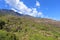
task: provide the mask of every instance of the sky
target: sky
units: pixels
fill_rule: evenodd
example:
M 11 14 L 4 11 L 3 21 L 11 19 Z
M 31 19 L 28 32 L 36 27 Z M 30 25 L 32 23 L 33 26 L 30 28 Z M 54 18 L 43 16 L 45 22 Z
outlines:
M 21 14 L 28 15 L 35 17 L 48 18 L 56 20 L 60 20 L 60 0 L 0 0 L 0 9 L 6 9 L 13 10 Z

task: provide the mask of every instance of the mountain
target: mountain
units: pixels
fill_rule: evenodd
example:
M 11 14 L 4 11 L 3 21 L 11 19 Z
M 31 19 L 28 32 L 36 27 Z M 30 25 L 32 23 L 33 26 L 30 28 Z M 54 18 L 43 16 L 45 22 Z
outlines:
M 23 16 L 23 14 L 18 13 L 13 11 L 13 10 L 4 9 L 0 9 L 0 15 L 12 15 L 19 16 Z
M 3 9 L 5 10 L 0 10 L 0 40 L 60 40 L 60 21 L 58 21 L 46 18 L 35 18 L 28 15 L 26 15 L 20 14 L 11 10 L 9 10 Z M 17 16 L 16 17 L 16 15 L 17 15 Z

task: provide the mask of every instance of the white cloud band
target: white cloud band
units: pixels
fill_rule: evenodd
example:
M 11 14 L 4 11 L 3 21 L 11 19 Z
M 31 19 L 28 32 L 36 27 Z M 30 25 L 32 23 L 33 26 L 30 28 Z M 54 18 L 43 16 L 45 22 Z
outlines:
M 12 7 L 12 10 L 16 11 L 22 14 L 25 14 L 36 17 L 42 17 L 43 16 L 42 12 L 38 12 L 37 9 L 38 8 L 28 8 L 22 1 L 18 0 L 6 0 L 4 1 Z M 36 6 L 40 6 L 39 2 L 37 0 Z

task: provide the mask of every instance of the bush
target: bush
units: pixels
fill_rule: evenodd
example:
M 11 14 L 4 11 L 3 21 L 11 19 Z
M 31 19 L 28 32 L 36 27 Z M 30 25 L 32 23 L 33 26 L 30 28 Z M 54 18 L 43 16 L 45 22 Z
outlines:
M 0 29 L 3 29 L 3 27 L 5 24 L 5 22 L 0 20 Z
M 9 33 L 5 31 L 0 30 L 0 40 L 18 40 L 15 34 L 11 33 Z

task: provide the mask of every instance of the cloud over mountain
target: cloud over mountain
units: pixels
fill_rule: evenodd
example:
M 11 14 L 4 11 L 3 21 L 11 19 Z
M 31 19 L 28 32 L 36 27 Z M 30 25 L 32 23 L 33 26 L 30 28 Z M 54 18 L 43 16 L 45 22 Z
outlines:
M 38 17 L 43 17 L 43 16 L 42 12 L 38 12 L 37 8 L 32 8 L 34 7 L 30 8 L 23 3 L 23 1 L 17 0 L 5 0 L 6 3 L 10 6 L 11 6 L 11 9 L 18 12 L 22 14 L 25 14 L 26 16 L 26 14 L 31 16 Z M 40 6 L 39 2 L 37 0 L 36 5 L 36 6 Z

